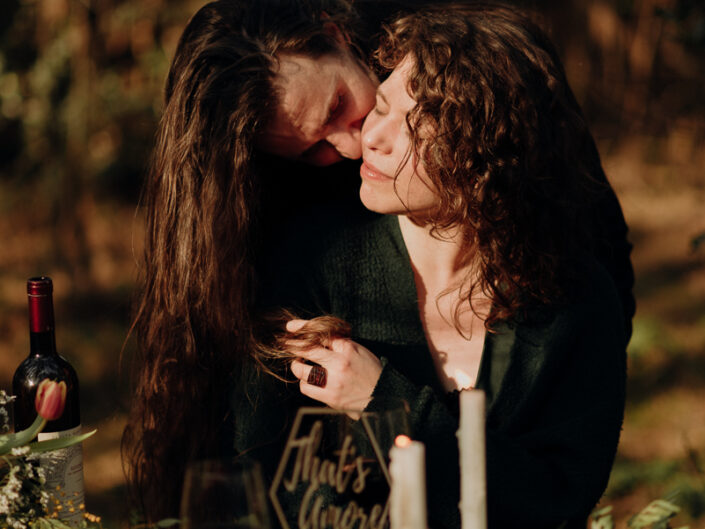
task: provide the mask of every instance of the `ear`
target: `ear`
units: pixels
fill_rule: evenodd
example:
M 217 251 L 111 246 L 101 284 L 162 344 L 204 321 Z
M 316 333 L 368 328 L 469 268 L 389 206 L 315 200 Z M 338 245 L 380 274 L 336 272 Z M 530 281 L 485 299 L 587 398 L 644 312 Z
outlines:
M 327 22 L 324 22 L 324 28 L 326 32 L 330 35 L 334 37 L 341 47 L 346 48 L 350 46 L 351 40 L 348 34 L 340 29 L 340 27 L 335 23 L 331 21 Z M 324 20 L 330 18 L 325 12 L 321 15 Z

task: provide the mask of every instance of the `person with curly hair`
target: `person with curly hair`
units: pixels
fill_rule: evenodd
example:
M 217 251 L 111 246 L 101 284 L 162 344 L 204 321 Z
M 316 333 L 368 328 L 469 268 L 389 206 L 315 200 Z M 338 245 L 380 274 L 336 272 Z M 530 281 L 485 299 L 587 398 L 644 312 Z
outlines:
M 269 306 L 284 306 L 305 317 L 329 314 L 348 322 L 353 335 L 283 352 L 295 358 L 289 368 L 299 382 L 261 396 L 257 407 L 238 399 L 240 416 L 251 413 L 252 419 L 241 424 L 235 439 L 241 448 L 256 446 L 251 455 L 265 460 L 279 449 L 275 436 L 299 406 L 314 401 L 339 410 L 381 411 L 400 398 L 409 403 L 412 436 L 426 444 L 429 528 L 459 528 L 458 392 L 473 387 L 486 391 L 488 518 L 490 527 L 552 528 L 581 526 L 604 491 L 616 451 L 624 411 L 627 337 L 620 299 L 613 280 L 593 255 L 592 204 L 605 184 L 594 178 L 598 163 L 592 138 L 555 50 L 543 32 L 515 9 L 494 4 L 460 4 L 426 9 L 393 22 L 377 53 L 380 66 L 392 73 L 377 89 L 375 106 L 363 124 L 360 199 L 368 209 L 385 215 L 352 225 L 329 214 L 286 238 L 288 248 L 271 259 Z M 311 322 L 297 319 L 286 324 L 293 340 L 306 332 Z
M 123 453 L 131 497 L 149 523 L 176 515 L 185 468 L 191 460 L 244 452 L 281 432 L 279 426 L 254 439 L 251 435 L 251 418 L 238 407 L 267 398 L 266 386 L 248 384 L 251 376 L 266 384 L 256 353 L 261 347 L 256 308 L 268 300 L 266 272 L 281 247 L 282 231 L 303 210 L 331 211 L 330 218 L 308 230 L 309 239 L 338 219 L 352 227 L 370 218 L 356 200 L 359 185 L 360 129 L 364 118 L 374 106 L 378 79 L 365 63 L 375 48 L 382 21 L 424 2 L 408 0 L 216 0 L 201 7 L 187 25 L 179 41 L 166 83 L 163 113 L 142 199 L 147 226 L 134 324 L 138 352 L 134 360 L 135 394 L 123 440 Z M 634 311 L 627 231 L 618 202 L 604 175 L 592 140 L 587 135 L 584 155 L 600 188 L 595 196 L 592 252 L 614 277 L 622 295 L 626 326 Z

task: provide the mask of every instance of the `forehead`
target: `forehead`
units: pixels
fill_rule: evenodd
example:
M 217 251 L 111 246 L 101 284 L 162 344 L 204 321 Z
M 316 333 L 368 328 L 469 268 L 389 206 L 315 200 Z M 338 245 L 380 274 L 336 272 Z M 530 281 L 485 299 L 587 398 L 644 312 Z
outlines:
M 263 143 L 266 149 L 281 155 L 295 155 L 320 139 L 322 125 L 326 119 L 331 101 L 334 97 L 340 80 L 348 66 L 344 56 L 329 54 L 316 58 L 295 54 L 280 54 L 273 84 L 279 100 L 275 114 L 267 129 Z
M 409 79 L 415 64 L 414 59 L 408 54 L 393 70 L 387 79 L 379 86 L 378 91 L 382 95 L 389 101 L 409 110 L 414 106 L 416 102 L 410 94 Z

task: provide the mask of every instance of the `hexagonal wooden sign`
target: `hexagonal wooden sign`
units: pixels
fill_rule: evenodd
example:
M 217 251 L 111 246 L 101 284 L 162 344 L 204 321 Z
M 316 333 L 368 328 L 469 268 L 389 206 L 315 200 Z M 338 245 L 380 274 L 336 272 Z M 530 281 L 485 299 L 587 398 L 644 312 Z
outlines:
M 357 421 L 350 419 L 345 413 L 327 408 L 304 407 L 299 409 L 269 491 L 273 507 L 283 529 L 382 529 L 388 526 L 389 474 L 385 456 L 366 414 Z

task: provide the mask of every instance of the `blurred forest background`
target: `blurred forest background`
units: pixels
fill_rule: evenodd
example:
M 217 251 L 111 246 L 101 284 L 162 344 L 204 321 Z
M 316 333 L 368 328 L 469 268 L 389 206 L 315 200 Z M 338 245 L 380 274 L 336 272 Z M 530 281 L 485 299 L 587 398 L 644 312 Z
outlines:
M 0 23 L 0 387 L 10 390 L 12 373 L 28 351 L 25 279 L 42 273 L 54 277 L 58 348 L 73 362 L 81 377 L 83 424 L 99 433 L 84 444 L 88 510 L 103 517 L 106 527 L 125 527 L 128 521 L 118 446 L 130 395 L 126 366 L 135 345 L 128 340 L 122 366 L 120 356 L 130 323 L 130 303 L 141 247 L 143 223 L 138 197 L 161 108 L 163 82 L 176 42 L 189 16 L 205 2 L 190 0 L 1 0 Z M 562 56 L 573 87 L 593 128 L 607 173 L 622 203 L 631 231 L 638 308 L 629 353 L 629 401 L 619 454 L 603 505 L 613 505 L 619 526 L 648 502 L 677 490 L 681 524 L 705 528 L 705 235 L 705 1 L 694 0 L 516 0 L 540 13 Z

